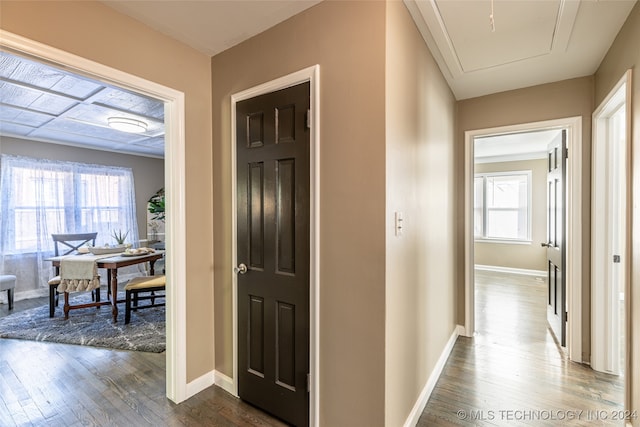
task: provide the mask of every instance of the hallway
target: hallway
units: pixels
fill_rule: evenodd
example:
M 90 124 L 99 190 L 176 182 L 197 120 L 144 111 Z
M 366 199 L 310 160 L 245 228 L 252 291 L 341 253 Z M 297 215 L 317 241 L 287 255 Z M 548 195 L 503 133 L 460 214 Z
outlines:
M 623 415 L 624 384 L 621 378 L 595 372 L 587 366 L 571 362 L 560 351 L 547 327 L 546 318 L 546 286 L 544 280 L 537 277 L 482 271 L 476 271 L 476 333 L 474 338 L 459 337 L 440 378 L 419 421 L 418 426 L 494 426 L 498 425 L 521 426 L 585 426 L 589 425 L 624 426 L 619 416 Z

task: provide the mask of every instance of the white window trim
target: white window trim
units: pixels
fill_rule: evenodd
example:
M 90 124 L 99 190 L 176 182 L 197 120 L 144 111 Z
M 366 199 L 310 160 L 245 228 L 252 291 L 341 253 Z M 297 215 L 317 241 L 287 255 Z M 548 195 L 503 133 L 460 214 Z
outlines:
M 484 188 L 483 195 L 483 204 L 482 209 L 483 223 L 483 236 L 474 237 L 474 242 L 490 243 L 513 244 L 532 244 L 532 170 L 521 170 L 517 171 L 483 172 L 474 174 L 474 178 L 485 177 L 523 175 L 527 175 L 527 235 L 525 239 L 519 238 L 494 238 L 486 236 L 486 208 L 486 188 Z M 486 186 L 486 181 L 484 181 L 484 185 Z

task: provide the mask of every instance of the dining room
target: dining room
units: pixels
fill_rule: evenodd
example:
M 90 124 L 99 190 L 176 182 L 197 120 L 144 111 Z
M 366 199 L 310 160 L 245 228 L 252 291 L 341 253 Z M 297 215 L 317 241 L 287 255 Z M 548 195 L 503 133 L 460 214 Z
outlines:
M 10 291 L 0 293 L 0 337 L 12 336 L 16 329 L 26 329 L 19 338 L 29 337 L 28 333 L 53 341 L 52 332 L 33 331 L 34 315 L 43 314 L 47 319 L 35 323 L 41 325 L 61 324 L 60 328 L 70 330 L 68 322 L 81 322 L 99 314 L 114 325 L 125 323 L 126 287 L 130 281 L 163 275 L 165 243 L 164 232 L 164 102 L 125 89 L 9 52 L 0 52 L 0 82 L 3 94 L 0 136 L 0 275 L 14 277 Z M 164 308 L 133 311 L 130 325 L 141 325 L 146 317 L 154 317 L 152 329 L 164 328 Z M 53 235 L 94 234 L 93 238 L 74 247 L 55 241 Z M 64 286 L 50 284 L 57 278 Z M 139 294 L 135 290 L 131 292 L 137 302 Z

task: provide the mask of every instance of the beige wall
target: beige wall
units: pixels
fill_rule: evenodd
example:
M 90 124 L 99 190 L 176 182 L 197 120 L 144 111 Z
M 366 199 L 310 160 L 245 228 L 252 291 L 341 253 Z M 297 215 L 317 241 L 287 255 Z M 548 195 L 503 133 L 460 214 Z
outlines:
M 582 180 L 583 194 L 582 233 L 583 247 L 581 256 L 582 270 L 582 328 L 583 334 L 582 345 L 584 361 L 589 361 L 590 357 L 590 178 L 591 152 L 591 115 L 593 111 L 593 76 L 568 80 L 464 100 L 458 102 L 457 127 L 457 140 L 458 146 L 456 162 L 462 177 L 458 177 L 460 186 L 463 185 L 465 131 L 512 125 L 578 116 L 582 116 L 582 139 L 583 143 L 582 158 Z M 457 230 L 464 230 L 464 217 L 465 207 L 463 190 L 457 193 Z M 458 280 L 460 298 L 457 299 L 458 307 L 458 323 L 464 324 L 464 277 Z M 458 247 L 459 270 L 463 271 L 464 259 L 464 233 L 458 236 Z
M 403 3 L 387 2 L 386 69 L 386 305 L 385 426 L 403 426 L 455 328 L 455 261 L 454 257 L 455 199 L 454 175 L 455 99 Z M 395 212 L 402 212 L 404 227 L 402 236 L 396 236 L 394 228 Z
M 210 371 L 214 366 L 213 337 L 212 210 L 211 191 L 211 79 L 210 62 L 208 57 L 117 12 L 99 2 L 89 1 L 78 2 L 54 1 L 3 1 L 0 25 L 2 29 L 172 88 L 185 93 L 186 107 L 186 162 L 189 168 L 185 171 L 186 203 L 187 283 L 175 284 L 186 287 L 187 323 L 187 380 L 191 381 Z
M 0 154 L 7 154 L 54 160 L 70 161 L 84 163 L 132 168 L 135 188 L 137 221 L 139 230 L 139 238 L 146 239 L 147 221 L 147 202 L 160 188 L 164 187 L 164 160 L 140 156 L 129 155 L 62 145 L 45 143 L 15 138 L 1 137 Z
M 384 423 L 385 203 L 384 48 L 385 2 L 326 2 L 319 4 L 251 39 L 212 58 L 213 103 L 215 280 L 216 369 L 227 375 L 232 375 L 231 258 L 231 186 L 230 95 L 315 64 L 320 64 L 321 139 L 320 144 L 320 229 L 320 403 L 320 424 L 324 426 L 379 425 Z
M 501 162 L 497 163 L 475 163 L 475 173 L 491 172 L 522 171 L 530 170 L 532 174 L 531 223 L 532 243 L 528 244 L 516 244 L 475 241 L 474 256 L 476 265 L 483 265 L 532 270 L 546 271 L 546 250 L 539 244 L 546 241 L 546 219 L 547 214 L 546 199 L 546 160 L 542 159 L 535 160 Z
M 632 208 L 632 226 L 631 238 L 632 242 L 631 289 L 630 296 L 631 300 L 630 319 L 629 325 L 632 344 L 628 351 L 627 356 L 631 363 L 630 369 L 626 376 L 628 389 L 626 409 L 640 411 L 640 203 L 640 51 L 640 3 L 636 3 L 627 20 L 597 71 L 595 75 L 595 105 L 598 106 L 628 69 L 633 69 L 632 84 L 631 114 L 632 156 L 632 170 L 631 174 L 632 186 L 631 202 Z M 640 426 L 640 420 L 636 419 L 632 421 L 634 426 Z

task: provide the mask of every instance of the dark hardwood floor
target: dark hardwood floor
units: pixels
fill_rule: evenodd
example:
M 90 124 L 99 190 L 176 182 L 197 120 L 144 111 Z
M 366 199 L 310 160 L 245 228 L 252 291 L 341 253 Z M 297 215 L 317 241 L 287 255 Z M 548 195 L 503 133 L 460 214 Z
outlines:
M 592 426 L 596 425 L 623 426 L 623 422 L 610 419 L 622 409 L 624 385 L 620 378 L 595 372 L 587 366 L 571 362 L 560 351 L 546 327 L 545 283 L 532 277 L 478 272 L 476 288 L 476 335 L 473 339 L 460 337 L 457 342 L 432 395 L 419 421 L 418 426 Z M 280 422 L 213 386 L 179 405 L 174 404 L 165 398 L 165 354 L 107 350 L 89 347 L 4 339 L 0 339 L 0 426 L 214 426 L 284 426 Z M 33 300 L 16 302 L 16 311 L 46 302 L 46 298 L 41 301 Z M 6 305 L 0 305 L 0 317 L 6 315 Z
M 0 426 L 217 426 L 285 426 L 276 420 L 235 398 L 218 387 L 211 387 L 179 405 L 174 404 L 165 397 L 165 354 L 125 351 L 113 351 L 89 347 L 6 339 L 0 339 Z
M 622 413 L 624 397 L 624 383 L 621 377 L 596 372 L 587 366 L 569 361 L 557 345 L 547 327 L 546 318 L 546 285 L 544 281 L 528 276 L 476 271 L 476 334 L 473 338 L 459 337 L 440 378 L 419 421 L 418 426 L 592 426 L 597 425 L 622 426 L 625 422 L 613 419 Z
M 48 304 L 48 297 L 41 297 L 39 298 L 35 298 L 17 301 L 14 302 L 14 306 L 12 310 L 8 310 L 8 303 L 0 304 L 0 318 L 28 309 L 37 307 Z
M 201 392 L 179 405 L 174 404 L 166 398 L 165 373 L 165 354 L 110 350 L 91 347 L 7 339 L 0 339 L 0 426 L 121 426 L 128 427 L 151 426 L 282 426 L 286 425 L 215 386 Z M 14 310 L 9 311 L 6 304 L 0 304 L 0 317 L 49 303 L 45 297 L 15 302 Z

